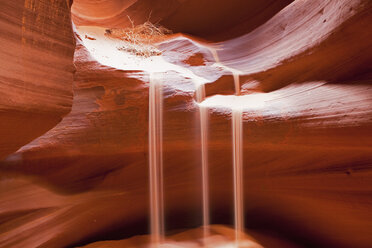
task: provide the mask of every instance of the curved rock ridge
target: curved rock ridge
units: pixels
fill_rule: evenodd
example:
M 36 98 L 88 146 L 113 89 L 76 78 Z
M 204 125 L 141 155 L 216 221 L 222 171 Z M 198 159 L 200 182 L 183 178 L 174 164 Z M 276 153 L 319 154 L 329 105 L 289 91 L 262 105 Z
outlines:
M 72 102 L 73 60 L 74 42 L 69 10 L 69 6 L 65 0 L 55 1 L 38 1 L 34 0 L 18 1 L 2 1 L 0 5 L 0 31 L 1 35 L 0 66 L 0 159 L 13 152 L 53 127 L 70 111 Z
M 268 91 L 282 87 L 291 83 L 322 80 L 337 82 L 357 77 L 369 72 L 372 55 L 371 50 L 371 32 L 372 18 L 371 14 L 372 6 L 371 1 L 346 1 L 297 1 L 288 6 L 263 25 L 243 36 L 218 44 L 217 52 L 219 53 L 220 61 L 225 65 L 241 71 L 248 77 L 248 81 L 253 80 L 260 82 L 263 90 Z
M 176 32 L 187 33 L 196 36 L 216 40 L 222 40 L 233 37 L 236 37 L 252 30 L 268 20 L 279 11 L 294 0 L 284 0 L 280 1 L 268 0 L 255 1 L 233 0 L 228 2 L 221 0 L 205 0 L 201 4 L 199 0 L 160 0 L 156 1 L 146 0 L 129 0 L 125 1 L 119 0 L 93 0 L 75 0 L 72 9 L 73 19 L 77 26 L 83 26 L 120 27 L 129 27 L 133 24 L 140 24 L 148 20 L 154 23 L 160 23 L 165 26 Z M 192 18 L 189 17 L 192 12 Z
M 247 232 L 257 247 L 370 247 L 372 243 L 371 199 L 372 129 L 372 77 L 370 63 L 372 59 L 371 18 L 371 2 L 360 0 L 296 1 L 279 6 L 278 1 L 246 1 L 247 5 L 257 6 L 257 15 L 251 14 L 252 20 L 236 18 L 230 33 L 225 30 L 205 31 L 210 23 L 194 24 L 205 7 L 192 0 L 176 1 L 118 1 L 91 1 L 75 0 L 72 10 L 75 22 L 77 40 L 74 59 L 76 71 L 72 90 L 60 81 L 55 90 L 45 90 L 49 97 L 33 98 L 32 113 L 45 111 L 63 120 L 47 127 L 38 124 L 41 119 L 33 113 L 35 123 L 44 128 L 42 133 L 35 134 L 16 151 L 0 161 L 0 247 L 132 247 L 146 246 L 148 230 L 149 197 L 148 186 L 148 96 L 150 75 L 163 85 L 163 130 L 165 217 L 167 235 L 171 244 L 195 247 L 201 246 L 200 234 L 201 219 L 201 148 L 199 107 L 208 108 L 208 144 L 211 222 L 225 226 L 213 226 L 216 236 L 209 241 L 231 242 L 233 218 L 232 134 L 231 113 L 233 108 L 240 107 L 243 113 L 244 206 Z M 135 23 L 147 20 L 151 6 L 151 17 L 173 25 L 182 31 L 223 40 L 213 43 L 185 34 L 175 34 L 156 45 L 162 55 L 144 58 L 125 52 L 123 41 L 105 36 L 106 28 L 128 25 L 125 15 L 136 16 Z M 217 0 L 215 12 L 210 11 L 210 20 L 224 22 L 218 11 L 223 4 Z M 265 3 L 271 11 L 266 22 L 259 10 Z M 184 15 L 195 8 L 195 20 L 183 21 Z M 51 36 L 72 39 L 72 35 L 54 31 Z M 205 99 L 198 99 L 197 94 L 204 87 Z M 67 6 L 58 17 L 69 15 Z M 233 1 L 231 8 L 239 6 L 240 1 Z M 57 57 L 67 62 L 66 53 Z M 73 101 L 70 113 L 71 96 L 66 93 L 73 92 Z M 53 101 L 49 99 L 65 99 L 65 103 Z M 226 8 L 227 17 L 234 12 Z M 19 126 L 23 118 L 13 122 Z M 72 77 L 69 71 L 60 74 Z M 29 68 L 40 68 L 38 63 Z M 236 78 L 240 83 L 237 89 Z

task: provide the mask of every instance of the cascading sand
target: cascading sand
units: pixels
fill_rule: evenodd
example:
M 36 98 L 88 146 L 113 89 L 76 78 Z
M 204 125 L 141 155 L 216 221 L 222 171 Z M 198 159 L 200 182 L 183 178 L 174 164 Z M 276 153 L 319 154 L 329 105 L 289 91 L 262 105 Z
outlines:
M 162 141 L 163 143 L 162 135 L 162 105 L 163 107 L 162 88 L 161 82 L 157 77 L 157 73 L 150 73 L 149 86 L 149 168 L 150 212 L 151 242 L 154 247 L 156 247 L 163 241 L 164 233 L 164 215 L 163 182 L 163 170 Z
M 200 126 L 201 148 L 201 153 L 202 175 L 202 203 L 203 213 L 202 211 L 203 217 L 203 232 L 204 238 L 209 236 L 210 215 L 209 204 L 209 184 L 208 161 L 208 108 L 203 106 L 199 106 L 200 120 Z M 196 93 L 197 102 L 201 102 L 205 97 L 205 86 L 201 84 Z

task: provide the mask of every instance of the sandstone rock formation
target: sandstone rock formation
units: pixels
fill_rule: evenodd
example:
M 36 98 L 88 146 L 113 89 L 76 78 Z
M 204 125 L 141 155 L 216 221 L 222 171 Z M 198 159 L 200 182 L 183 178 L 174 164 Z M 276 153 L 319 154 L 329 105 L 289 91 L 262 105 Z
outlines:
M 266 21 L 284 7 L 294 0 L 288 0 L 276 1 L 272 0 L 250 1 L 233 0 L 228 2 L 224 1 L 206 0 L 201 3 L 197 0 L 159 0 L 155 2 L 150 0 L 130 0 L 126 1 L 114 0 L 95 1 L 87 0 L 74 1 L 72 8 L 73 19 L 76 25 L 82 26 L 87 25 L 91 26 L 114 27 L 125 27 L 131 24 L 128 15 L 135 24 L 139 24 L 149 20 L 154 23 L 159 22 L 175 32 L 184 32 L 201 37 L 206 37 L 219 40 L 247 33 Z
M 0 85 L 0 138 L 0 159 L 14 152 L 21 147 L 41 135 L 54 126 L 70 111 L 72 102 L 73 60 L 74 44 L 70 18 L 69 8 L 66 1 L 31 1 L 2 1 L 0 5 L 0 25 L 1 39 L 0 62 L 0 74 L 1 78 Z
M 0 88 L 0 247 L 98 247 L 103 244 L 109 247 L 147 241 L 145 237 L 126 239 L 138 235 L 148 234 L 148 152 L 149 76 L 153 75 L 163 84 L 163 112 L 164 190 L 167 233 L 172 237 L 177 230 L 190 229 L 179 236 L 195 239 L 197 235 L 191 229 L 201 225 L 201 169 L 199 104 L 209 107 L 208 136 L 211 218 L 212 223 L 230 225 L 233 221 L 231 107 L 238 102 L 243 109 L 244 169 L 244 187 L 246 228 L 256 242 L 265 247 L 340 247 L 370 247 L 372 243 L 371 191 L 372 135 L 372 4 L 369 0 L 285 1 L 221 1 L 171 0 L 95 1 L 75 0 L 71 8 L 72 17 L 77 26 L 74 37 L 70 21 L 70 4 L 65 1 L 5 1 L 0 4 L 1 75 Z M 132 26 L 127 14 L 136 23 L 152 20 L 172 29 L 175 33 L 156 45 L 163 55 L 143 59 L 120 51 L 121 41 L 105 36 L 105 28 Z M 205 84 L 206 98 L 200 104 L 196 100 L 196 90 Z M 237 90 L 233 76 L 239 74 L 241 96 L 233 96 Z M 220 226 L 216 230 L 228 238 L 227 230 Z

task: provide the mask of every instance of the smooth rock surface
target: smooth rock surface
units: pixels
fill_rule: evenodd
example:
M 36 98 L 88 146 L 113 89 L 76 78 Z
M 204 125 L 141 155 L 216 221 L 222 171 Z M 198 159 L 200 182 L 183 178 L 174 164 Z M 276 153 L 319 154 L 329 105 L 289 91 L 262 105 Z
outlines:
M 64 0 L 53 1 L 19 0 L 12 1 L 1 1 L 0 6 L 0 93 L 0 159 L 14 152 L 21 147 L 44 133 L 54 126 L 70 111 L 72 102 L 73 63 L 74 41 L 68 3 Z
M 246 224 L 250 234 L 268 235 L 301 247 L 368 247 L 372 245 L 371 183 L 372 145 L 372 76 L 370 72 L 372 59 L 371 2 L 361 0 L 295 1 L 280 8 L 272 1 L 245 1 L 256 6 L 266 3 L 276 10 L 262 23 L 263 10 L 250 17 L 257 26 L 242 34 L 244 20 L 231 23 L 233 35 L 216 29 L 214 34 L 205 31 L 206 26 L 183 22 L 181 14 L 173 22 L 176 31 L 199 34 L 204 38 L 212 36 L 221 42 L 211 43 L 183 34 L 174 34 L 158 45 L 163 55 L 145 59 L 136 57 L 116 49 L 123 44 L 104 35 L 106 28 L 129 24 L 120 23 L 136 4 L 141 4 L 135 12 L 139 22 L 148 19 L 149 5 L 148 1 L 128 1 L 122 4 L 117 1 L 102 1 L 101 7 L 90 1 L 76 0 L 72 8 L 78 34 L 74 60 L 76 68 L 73 88 L 65 81 L 52 81 L 59 86 L 30 78 L 33 84 L 42 82 L 54 89 L 37 98 L 31 90 L 32 102 L 25 102 L 26 97 L 19 97 L 19 106 L 31 105 L 37 111 L 64 118 L 49 124 L 38 116 L 17 118 L 12 122 L 0 116 L 2 122 L 15 128 L 26 120 L 44 131 L 37 134 L 36 128 L 22 129 L 29 137 L 4 154 L 9 156 L 0 162 L 0 247 L 95 247 L 102 244 L 108 247 L 134 242 L 130 237 L 148 234 L 148 90 L 150 72 L 163 83 L 164 97 L 164 187 L 167 235 L 172 237 L 174 230 L 188 229 L 185 233 L 201 225 L 201 174 L 199 104 L 209 107 L 208 143 L 210 183 L 211 222 L 216 224 L 233 225 L 231 108 L 238 106 L 243 109 L 244 167 L 244 189 Z M 164 25 L 170 13 L 185 13 L 195 2 L 165 1 L 170 8 L 156 12 L 157 4 L 151 17 L 161 19 Z M 242 95 L 237 97 L 232 73 L 239 73 Z M 196 103 L 196 90 L 204 84 L 207 98 Z M 73 34 L 54 31 L 50 37 L 72 40 Z M 208 12 L 212 20 L 225 21 L 216 12 Z M 4 146 L 19 137 L 26 137 L 16 130 L 18 136 L 10 135 Z M 71 77 L 71 70 L 47 75 Z M 195 242 L 194 235 L 186 234 L 182 242 Z M 196 21 L 199 11 L 204 14 L 202 5 L 195 9 Z M 266 247 L 279 247 L 274 244 L 264 244 L 257 238 L 258 243 Z M 42 62 L 29 66 L 36 72 Z M 60 67 L 45 65 L 45 69 L 55 70 Z M 60 16 L 70 15 L 67 6 Z M 68 58 L 62 54 L 58 58 L 67 62 Z M 38 60 L 49 57 L 36 54 Z M 72 109 L 69 113 L 71 101 L 71 91 L 73 95 Z M 6 128 L 0 128 L 0 132 L 9 133 Z M 9 85 L 5 94 L 13 92 Z M 5 1 L 10 7 L 14 2 Z M 236 37 L 229 40 L 222 37 Z

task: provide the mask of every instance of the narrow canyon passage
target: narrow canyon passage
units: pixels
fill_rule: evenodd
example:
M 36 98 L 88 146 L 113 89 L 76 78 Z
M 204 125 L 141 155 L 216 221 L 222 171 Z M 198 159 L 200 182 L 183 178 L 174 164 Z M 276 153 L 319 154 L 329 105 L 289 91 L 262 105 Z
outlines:
M 73 0 L 5 0 L 0 3 L 0 211 L 0 247 L 52 247 L 253 247 L 309 247 L 366 248 L 372 246 L 372 66 L 372 2 L 368 0 L 287 0 L 283 1 L 265 0 L 181 0 Z

